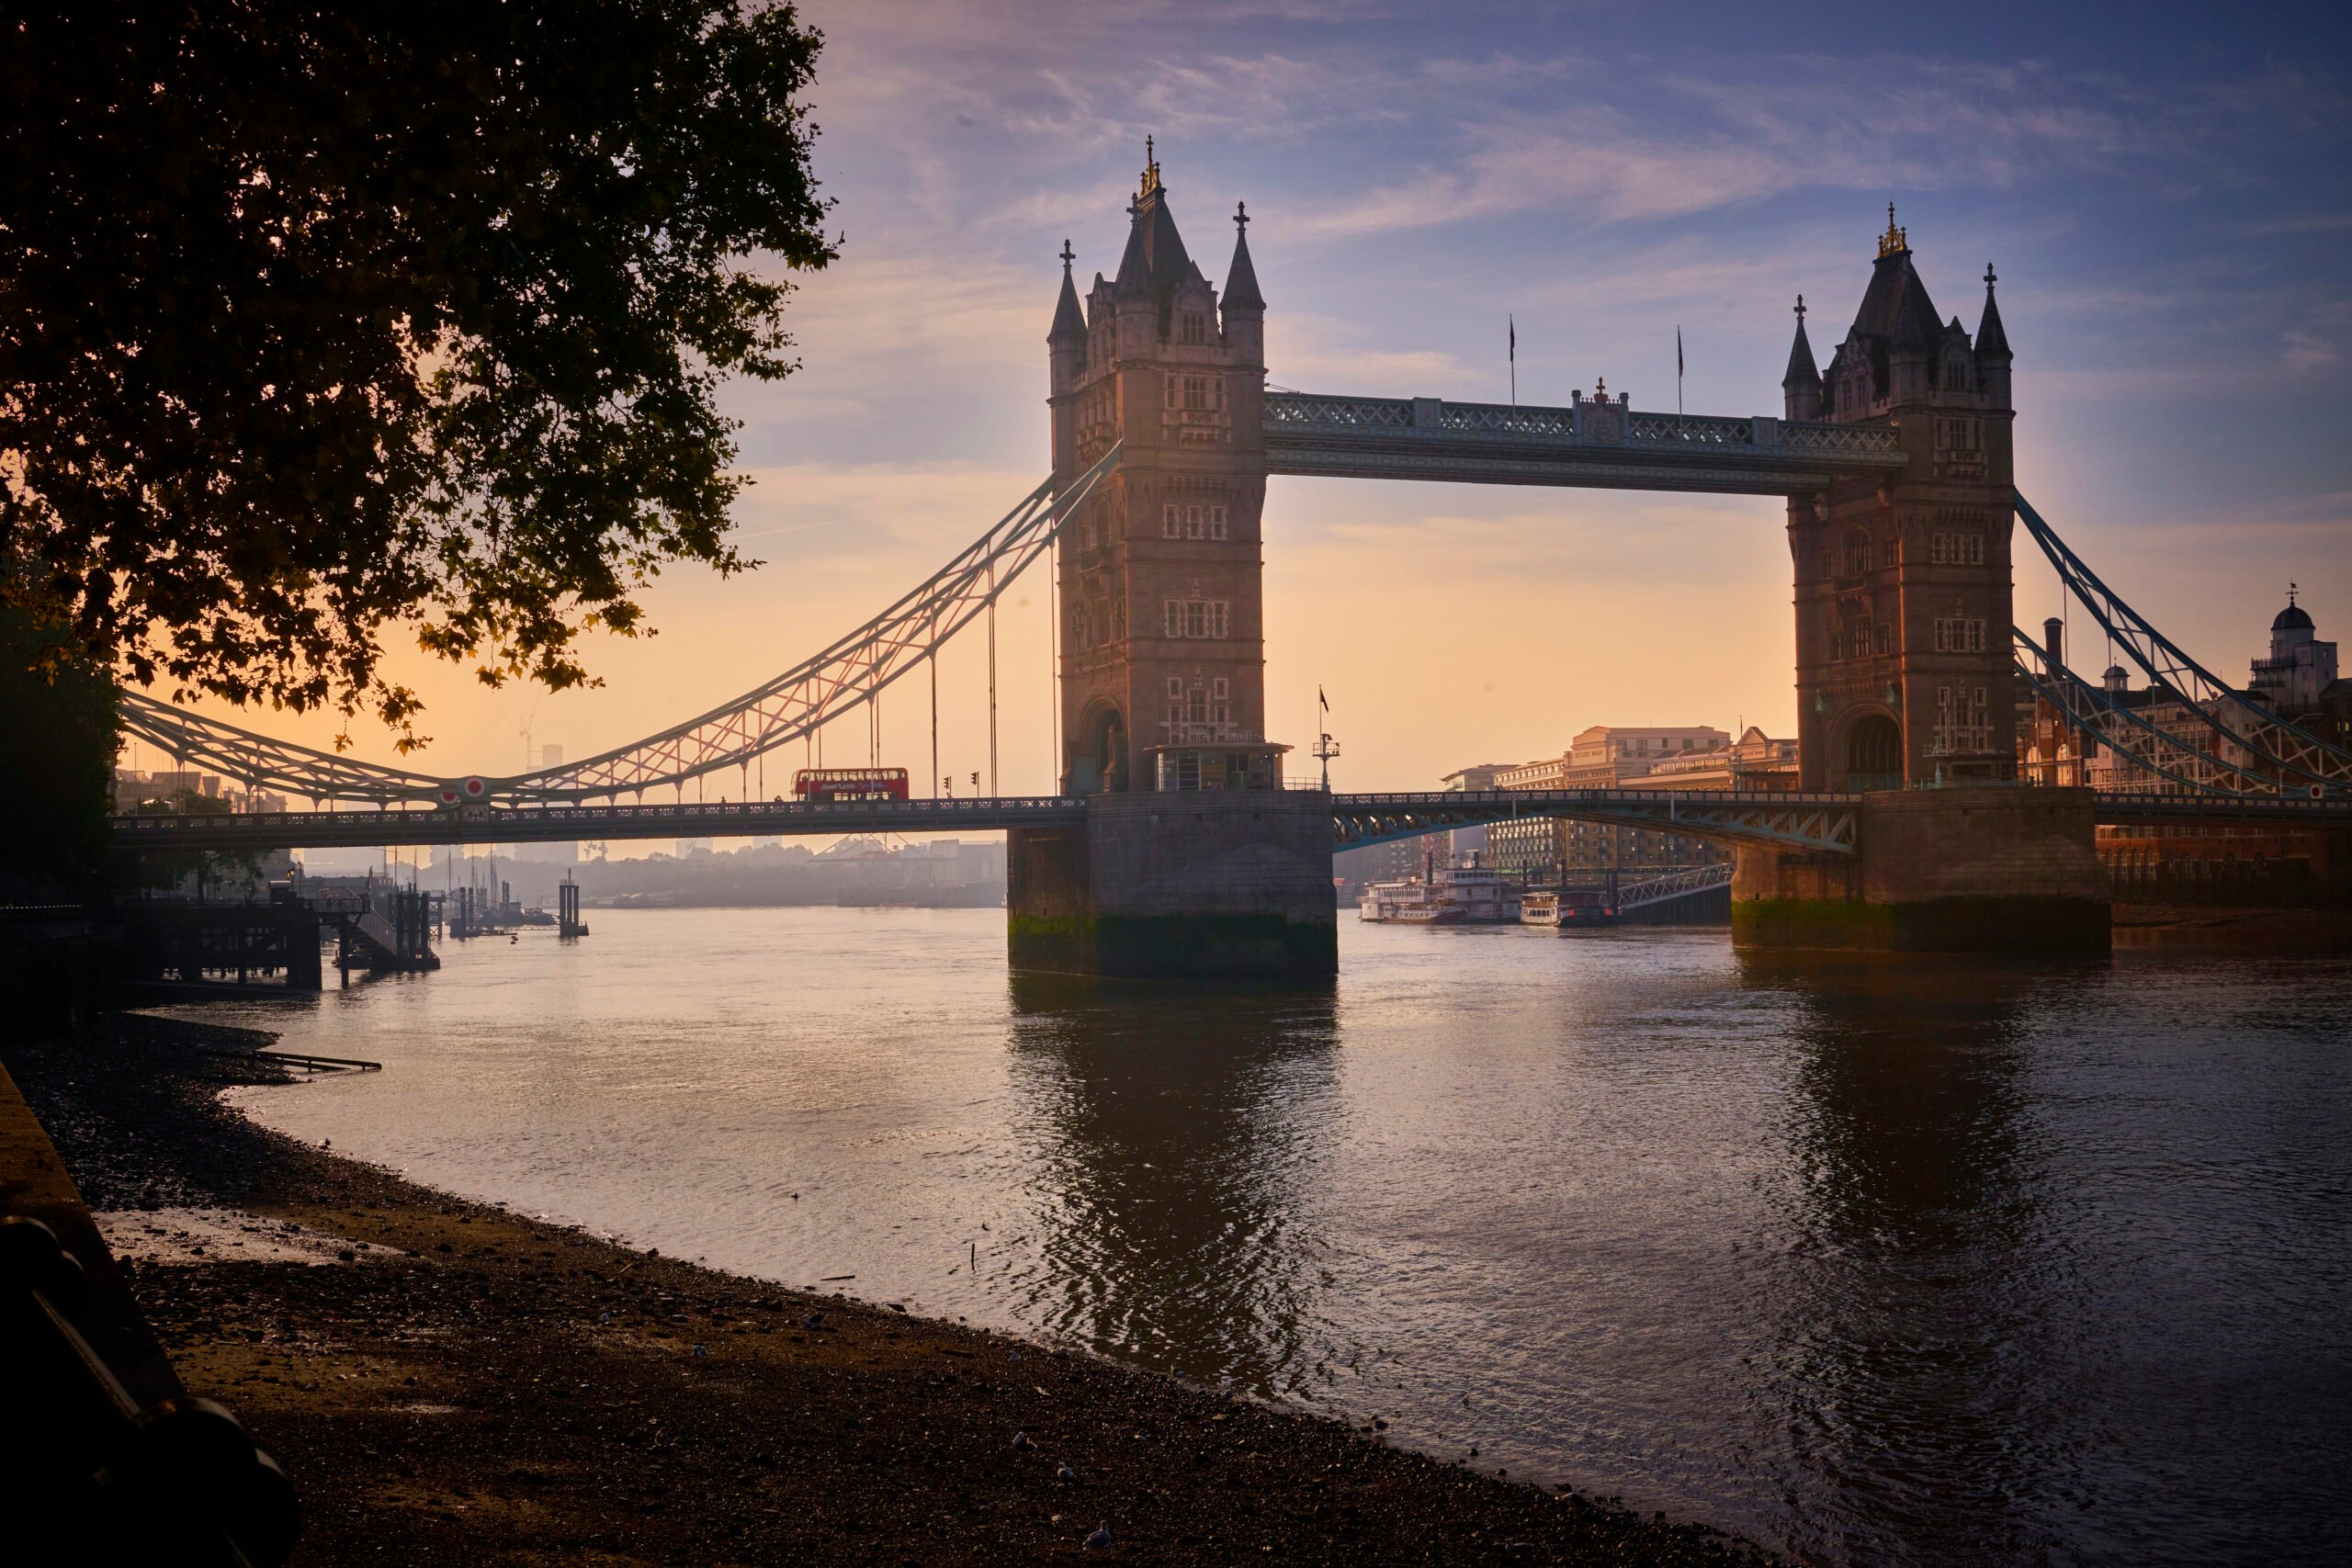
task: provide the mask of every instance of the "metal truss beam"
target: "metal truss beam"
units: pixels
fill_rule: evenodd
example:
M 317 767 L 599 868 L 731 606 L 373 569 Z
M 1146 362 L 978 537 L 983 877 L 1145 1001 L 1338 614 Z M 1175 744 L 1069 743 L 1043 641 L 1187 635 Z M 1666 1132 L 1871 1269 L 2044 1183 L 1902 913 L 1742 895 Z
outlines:
M 1270 473 L 1789 496 L 1824 491 L 1837 475 L 1898 471 L 1908 462 L 1894 427 L 1637 412 L 1614 404 L 1554 408 L 1269 392 L 1262 427 Z
M 611 799 L 750 764 L 758 756 L 796 740 L 876 697 L 985 612 L 1024 570 L 1048 551 L 1061 525 L 1117 465 L 1116 445 L 1065 491 L 1049 479 L 946 565 L 880 614 L 818 653 L 737 699 L 629 746 L 556 767 L 510 776 L 452 778 L 368 763 L 276 739 L 130 692 L 121 699 L 125 728 L 180 761 L 211 769 L 256 789 L 269 788 L 315 801 L 363 799 L 380 805 L 536 805 Z
M 2244 771 L 2268 774 L 2289 784 L 2319 786 L 2323 795 L 2352 795 L 2352 753 L 2297 727 L 2218 679 L 2135 611 L 2098 577 L 2020 493 L 2016 498 L 2017 513 L 2065 585 L 2157 689 L 2211 720 L 2226 748 L 2245 752 Z
M 1693 867 L 1631 883 L 1620 882 L 1615 898 L 1615 906 L 1621 912 L 1681 897 L 1729 887 L 1735 867 L 1726 863 Z
M 2076 733 L 2078 748 L 2085 741 L 2112 749 L 2130 765 L 2188 791 L 2232 796 L 2275 796 L 2281 793 L 2278 780 L 2247 773 L 2220 756 L 2152 723 L 2101 686 L 2093 686 L 2057 660 L 2021 628 L 2013 627 L 2017 673 Z
M 1344 849 L 1400 840 L 1456 828 L 1521 819 L 1576 819 L 1667 831 L 1720 842 L 1838 854 L 1856 853 L 1860 795 L 1847 794 L 1599 790 L 1444 792 L 1333 795 L 1335 847 Z

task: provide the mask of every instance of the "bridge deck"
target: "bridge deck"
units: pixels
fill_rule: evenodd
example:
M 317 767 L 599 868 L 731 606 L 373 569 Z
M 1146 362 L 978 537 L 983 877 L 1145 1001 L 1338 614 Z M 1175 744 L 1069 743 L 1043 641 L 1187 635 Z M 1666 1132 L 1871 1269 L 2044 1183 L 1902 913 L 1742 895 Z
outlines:
M 1677 491 L 1781 496 L 1819 492 L 1838 475 L 1897 471 L 1908 462 L 1894 427 L 1645 412 L 1611 405 L 1583 404 L 1568 408 L 1455 403 L 1431 399 L 1382 399 L 1269 391 L 1261 426 L 1271 474 Z
M 1083 821 L 1084 801 L 1057 795 L 873 802 L 703 804 L 368 810 L 117 818 L 113 839 L 123 849 L 210 851 L 879 833 L 978 832 Z M 1516 818 L 1569 818 L 1680 832 L 1695 837 L 1835 852 L 1851 852 L 1859 795 L 1584 789 L 1556 792 L 1416 792 L 1332 795 L 1335 847 L 1347 847 Z M 2118 825 L 2232 820 L 2290 827 L 2352 826 L 2352 801 L 2214 799 L 2178 795 L 2109 795 L 2100 798 L 2099 821 Z
M 1057 795 L 870 802 L 758 803 L 431 808 L 117 818 L 113 832 L 117 845 L 134 849 L 223 851 L 259 848 L 398 847 L 435 844 L 605 841 L 628 840 L 982 831 L 1083 820 L 1084 802 Z

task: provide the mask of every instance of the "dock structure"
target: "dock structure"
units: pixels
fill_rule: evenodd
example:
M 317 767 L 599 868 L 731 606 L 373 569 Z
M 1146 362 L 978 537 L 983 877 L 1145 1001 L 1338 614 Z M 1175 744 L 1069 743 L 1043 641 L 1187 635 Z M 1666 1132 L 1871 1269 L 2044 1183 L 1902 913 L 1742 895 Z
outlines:
M 395 888 L 371 896 L 356 910 L 339 917 L 337 966 L 346 985 L 351 969 L 356 966 L 370 974 L 430 972 L 440 968 L 440 960 L 430 945 L 435 913 L 431 897 L 418 888 Z
M 176 987 L 269 985 L 297 992 L 322 989 L 321 919 L 317 912 L 295 901 L 226 905 L 124 905 L 115 913 L 123 935 L 119 973 L 135 986 Z
M 589 934 L 589 929 L 581 918 L 581 890 L 579 885 L 568 875 L 559 886 L 558 934 L 560 939 L 576 939 Z

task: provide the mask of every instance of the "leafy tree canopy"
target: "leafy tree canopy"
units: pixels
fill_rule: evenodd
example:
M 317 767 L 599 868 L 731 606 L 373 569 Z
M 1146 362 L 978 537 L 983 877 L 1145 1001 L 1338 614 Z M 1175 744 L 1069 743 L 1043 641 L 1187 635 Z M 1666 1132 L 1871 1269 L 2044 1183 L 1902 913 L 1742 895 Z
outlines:
M 413 748 L 417 697 L 379 672 L 384 636 L 399 627 L 494 684 L 519 676 L 560 688 L 588 681 L 576 639 L 582 629 L 644 630 L 635 592 L 667 561 L 745 568 L 724 538 L 736 446 L 714 394 L 727 374 L 780 378 L 797 366 L 781 316 L 791 270 L 829 262 L 803 102 L 820 39 L 789 7 L 741 0 L 421 0 L 401 6 L 275 0 L 116 0 L 105 5 L 19 8 L 0 28 L 10 131 L 0 168 L 0 554 L 19 563 L 0 591 L 135 679 L 247 702 L 373 710 Z
M 57 628 L 0 604 L 0 779 L 8 782 L 5 811 L 0 809 L 0 897 L 46 887 L 69 889 L 93 881 L 105 868 L 112 773 L 119 739 L 114 690 L 105 673 L 69 655 Z

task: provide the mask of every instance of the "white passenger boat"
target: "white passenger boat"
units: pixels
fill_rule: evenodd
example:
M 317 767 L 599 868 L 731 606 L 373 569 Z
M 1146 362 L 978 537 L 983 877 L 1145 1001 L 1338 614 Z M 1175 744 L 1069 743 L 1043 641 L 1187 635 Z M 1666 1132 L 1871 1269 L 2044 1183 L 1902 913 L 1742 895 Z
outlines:
M 1399 881 L 1374 883 L 1366 887 L 1359 901 L 1360 919 L 1367 922 L 1437 924 L 1460 920 L 1460 913 L 1439 902 L 1430 885 L 1417 878 Z
M 1436 924 L 1477 923 L 1510 923 L 1520 919 L 1517 889 L 1491 868 L 1476 865 L 1454 867 L 1432 865 L 1427 877 L 1370 884 L 1359 900 L 1360 919 L 1370 922 Z

